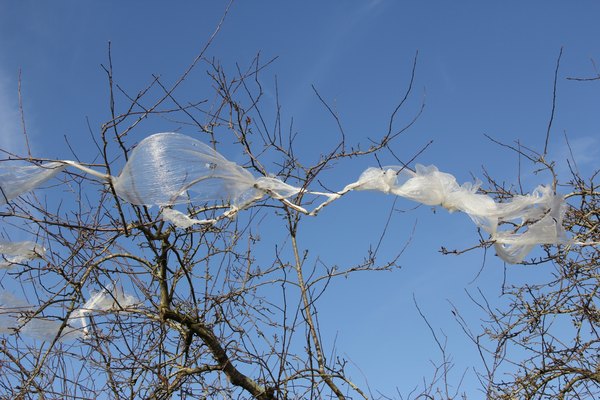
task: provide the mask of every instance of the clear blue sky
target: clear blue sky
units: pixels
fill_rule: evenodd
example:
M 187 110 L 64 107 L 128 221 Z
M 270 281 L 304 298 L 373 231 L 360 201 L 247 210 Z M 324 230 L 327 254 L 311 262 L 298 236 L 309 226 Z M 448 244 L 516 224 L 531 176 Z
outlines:
M 423 164 L 434 164 L 463 181 L 482 176 L 482 165 L 500 181 L 517 184 L 517 157 L 485 139 L 484 133 L 505 142 L 519 141 L 541 151 L 550 114 L 555 63 L 561 47 L 564 52 L 559 73 L 557 106 L 549 154 L 565 166 L 564 131 L 568 134 L 581 168 L 597 165 L 600 143 L 599 82 L 583 83 L 564 79 L 598 75 L 594 62 L 600 63 L 600 2 L 533 1 L 525 2 L 348 0 L 323 2 L 237 1 L 208 55 L 218 58 L 232 72 L 236 62 L 246 66 L 259 51 L 264 59 L 279 57 L 263 74 L 267 96 L 273 96 L 273 81 L 277 77 L 284 121 L 292 118 L 299 135 L 299 154 L 306 160 L 314 159 L 336 135 L 336 126 L 313 93 L 312 84 L 337 109 L 349 140 L 362 143 L 386 129 L 389 115 L 406 88 L 415 51 L 420 51 L 414 93 L 402 117 L 406 121 L 424 100 L 426 109 L 416 125 L 393 145 L 394 151 L 406 160 L 431 139 L 434 144 L 418 159 Z M 99 64 L 106 63 L 107 42 L 111 40 L 116 79 L 133 93 L 150 83 L 152 74 L 160 74 L 166 83 L 173 82 L 191 61 L 214 28 L 224 8 L 225 2 L 24 1 L 0 1 L 0 146 L 23 152 L 17 93 L 18 74 L 21 70 L 26 121 L 34 154 L 43 157 L 69 158 L 62 139 L 65 134 L 74 145 L 89 146 L 86 117 L 94 129 L 109 118 L 106 78 Z M 458 257 L 441 256 L 439 247 L 467 247 L 477 242 L 476 230 L 466 216 L 423 207 L 411 211 L 414 205 L 400 199 L 395 206 L 408 212 L 395 214 L 384 247 L 388 256 L 403 245 L 416 225 L 410 246 L 401 259 L 402 269 L 391 273 L 358 275 L 338 283 L 322 301 L 320 316 L 325 341 L 337 340 L 338 350 L 361 368 L 353 373 L 358 384 L 367 377 L 371 389 L 393 394 L 397 385 L 403 393 L 430 373 L 428 360 L 438 358 L 434 342 L 413 305 L 413 294 L 434 327 L 448 335 L 448 351 L 453 354 L 458 374 L 478 361 L 476 351 L 465 339 L 450 313 L 450 302 L 458 306 L 478 329 L 477 316 L 464 291 L 483 289 L 490 299 L 498 299 L 503 273 L 516 280 L 529 279 L 544 272 L 542 267 L 505 266 L 490 253 L 483 273 L 473 282 L 484 258 L 481 250 Z M 394 199 L 366 191 L 348 196 L 309 222 L 303 244 L 328 263 L 344 265 L 360 257 L 370 244 L 376 243 Z M 341 164 L 327 176 L 329 186 L 342 187 L 375 162 L 374 158 Z M 200 69 L 177 95 L 197 99 L 206 79 Z M 547 176 L 531 174 L 531 167 L 525 167 L 523 181 L 526 191 L 549 181 Z M 465 390 L 478 387 L 472 373 L 465 381 Z M 167 124 L 148 128 L 147 135 L 170 128 Z M 383 155 L 382 164 L 395 164 L 393 158 Z M 364 345 L 374 339 L 377 347 Z

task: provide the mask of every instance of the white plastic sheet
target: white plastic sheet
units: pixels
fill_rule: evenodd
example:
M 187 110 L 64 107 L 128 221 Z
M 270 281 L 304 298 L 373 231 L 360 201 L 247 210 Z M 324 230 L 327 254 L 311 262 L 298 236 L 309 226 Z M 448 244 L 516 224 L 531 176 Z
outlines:
M 302 191 L 272 176 L 255 178 L 250 172 L 237 164 L 228 160 L 208 145 L 188 136 L 176 133 L 159 133 L 150 136 L 140 142 L 134 149 L 119 176 L 114 177 L 101 173 L 74 161 L 63 160 L 38 166 L 16 167 L 4 167 L 0 172 L 0 185 L 4 194 L 4 201 L 0 205 L 38 186 L 66 167 L 71 166 L 106 182 L 111 181 L 118 196 L 132 204 L 151 206 L 155 205 L 168 206 L 191 202 L 220 201 L 233 207 L 230 215 L 267 195 L 276 199 L 284 200 Z M 216 220 L 185 220 L 184 214 L 168 211 L 162 218 L 181 226 L 197 223 L 214 223 Z M 288 202 L 286 203 L 300 211 L 305 211 L 300 207 Z
M 54 176 L 66 167 L 71 166 L 104 180 L 112 180 L 117 194 L 125 200 L 133 204 L 150 206 L 154 205 L 165 206 L 190 202 L 211 201 L 225 201 L 236 207 L 245 205 L 261 198 L 266 194 L 279 199 L 284 199 L 298 193 L 300 189 L 289 185 L 274 177 L 261 177 L 257 179 L 247 170 L 235 163 L 228 160 L 209 146 L 198 140 L 178 133 L 160 133 L 149 136 L 138 144 L 118 177 L 113 177 L 100 173 L 73 161 L 63 160 L 40 165 L 13 167 L 2 165 L 0 169 L 0 205 L 4 204 L 20 195 L 37 187 Z
M 6 166 L 4 163 L 0 165 L 0 205 L 3 205 L 22 194 L 35 188 L 51 178 L 64 169 L 65 165 L 61 162 L 51 162 L 39 166 L 35 165 L 27 166 Z
M 240 205 L 264 195 L 254 187 L 256 181 L 252 174 L 237 164 L 229 161 L 209 146 L 191 137 L 175 133 L 160 133 L 148 137 L 137 145 L 119 176 L 113 179 L 113 184 L 118 195 L 132 204 L 145 205 L 158 205 L 163 206 L 198 201 L 222 200 L 229 201 L 234 205 Z
M 210 224 L 215 220 L 200 220 L 191 218 L 185 214 L 177 210 L 169 208 L 163 208 L 162 213 L 162 220 L 173 223 L 177 227 L 185 229 L 190 227 L 196 224 Z
M 35 307 L 5 291 L 0 293 L 0 334 L 13 334 L 17 328 L 23 334 L 33 338 L 49 341 L 54 339 L 62 326 L 62 321 L 58 318 L 50 318 L 35 316 L 27 321 L 26 314 L 34 312 Z M 72 312 L 66 327 L 62 330 L 61 340 L 72 339 L 83 336 L 85 338 L 89 337 L 90 332 L 88 318 L 90 314 L 101 312 L 119 312 L 140 302 L 133 296 L 126 294 L 120 289 L 104 289 L 92 295 L 86 303 Z
M 434 165 L 428 166 L 416 165 L 416 172 L 400 167 L 369 168 L 361 174 L 357 182 L 347 186 L 345 190 L 375 190 L 400 196 L 431 206 L 439 205 L 450 211 L 461 211 L 469 215 L 478 226 L 488 232 L 495 243 L 496 252 L 505 262 L 518 263 L 522 261 L 536 244 L 556 244 L 566 242 L 566 235 L 562 226 L 566 205 L 563 198 L 554 194 L 550 187 L 540 186 L 530 195 L 516 196 L 509 202 L 497 203 L 489 196 L 476 193 L 480 183 L 459 185 L 453 175 L 439 171 Z M 499 231 L 499 226 L 507 223 L 517 224 L 517 230 Z
M 525 209 L 522 214 L 517 217 L 520 219 L 520 225 L 528 224 L 525 232 L 518 233 L 509 231 L 495 232 L 492 236 L 495 241 L 495 248 L 498 255 L 504 260 L 510 263 L 518 263 L 522 261 L 536 244 L 548 244 L 569 243 L 563 227 L 563 220 L 566 209 L 566 203 L 562 197 L 554 195 L 548 190 L 549 195 L 542 195 L 537 198 L 533 197 L 531 201 L 547 198 L 548 200 L 539 207 Z M 507 217 L 504 221 L 508 221 Z
M 62 325 L 61 319 L 38 316 L 29 319 L 26 315 L 34 312 L 35 308 L 23 300 L 18 298 L 9 292 L 4 291 L 0 293 L 0 334 L 14 334 L 18 328 L 20 333 L 29 337 L 46 341 L 50 341 L 54 339 L 58 333 Z M 73 339 L 81 335 L 75 327 L 67 325 L 62 331 L 61 339 Z
M 191 202 L 220 201 L 230 205 L 232 209 L 223 216 L 230 216 L 266 195 L 278 199 L 298 211 L 312 215 L 344 194 L 353 190 L 374 190 L 393 194 L 431 206 L 439 205 L 450 211 L 461 211 L 469 215 L 476 225 L 488 232 L 495 244 L 498 255 L 508 262 L 516 263 L 521 261 L 536 244 L 555 244 L 567 241 L 561 225 L 565 207 L 563 198 L 555 195 L 550 188 L 541 185 L 530 195 L 516 196 L 509 202 L 497 203 L 491 197 L 478 193 L 479 182 L 459 185 L 453 175 L 440 171 L 434 166 L 417 165 L 414 172 L 402 167 L 369 168 L 361 174 L 358 180 L 337 193 L 311 193 L 329 198 L 310 213 L 287 199 L 303 191 L 274 177 L 254 177 L 249 171 L 225 158 L 209 146 L 193 138 L 176 133 L 159 133 L 147 137 L 133 150 L 120 175 L 112 177 L 93 170 L 78 163 L 66 160 L 36 166 L 8 168 L 3 166 L 0 170 L 0 205 L 46 181 L 68 165 L 106 181 L 112 181 L 117 195 L 132 204 L 163 206 L 162 219 L 184 228 L 200 223 L 213 223 L 217 220 L 195 220 L 178 211 L 170 209 L 172 205 Z M 515 229 L 503 231 L 498 229 L 510 222 Z
M 88 316 L 93 313 L 100 312 L 121 311 L 121 310 L 135 305 L 138 301 L 135 297 L 124 293 L 121 289 L 115 287 L 115 288 L 106 289 L 106 288 L 92 295 L 86 303 L 80 308 L 74 311 L 70 319 L 78 319 L 83 331 L 84 337 L 89 337 L 89 327 Z
M 11 242 L 6 242 L 0 241 L 0 269 L 7 269 L 16 264 L 20 264 L 27 261 L 43 257 L 45 253 L 45 248 L 31 241 Z

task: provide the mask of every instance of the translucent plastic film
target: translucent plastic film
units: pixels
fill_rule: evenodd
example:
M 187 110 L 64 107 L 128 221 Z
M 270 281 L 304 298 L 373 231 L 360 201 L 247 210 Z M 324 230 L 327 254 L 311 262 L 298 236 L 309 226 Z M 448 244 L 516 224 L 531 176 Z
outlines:
M 7 292 L 3 291 L 0 295 L 0 334 L 11 334 L 17 331 L 30 337 L 48 341 L 54 339 L 61 329 L 63 319 L 58 316 L 48 317 L 37 315 L 30 319 L 24 316 L 35 312 L 35 307 Z M 120 289 L 110 289 L 102 290 L 92 295 L 86 303 L 71 313 L 66 325 L 61 332 L 61 339 L 73 339 L 82 336 L 89 337 L 89 325 L 88 316 L 93 313 L 102 312 L 119 312 L 138 303 L 138 299 L 125 293 Z
M 235 205 L 244 203 L 250 199 L 263 196 L 260 192 L 254 188 L 255 178 L 247 171 L 235 163 L 229 161 L 209 146 L 193 138 L 175 133 L 163 133 L 150 136 L 144 140 L 135 148 L 120 175 L 113 182 L 118 195 L 131 203 L 141 205 L 169 205 L 193 201 L 228 200 Z
M 76 328 L 68 325 L 61 331 L 62 321 L 56 317 L 46 317 L 38 315 L 32 318 L 25 317 L 27 315 L 33 313 L 35 308 L 24 300 L 20 299 L 8 292 L 0 292 L 0 334 L 14 334 L 17 330 L 21 333 L 32 338 L 47 341 L 53 340 L 60 331 L 62 339 L 72 339 L 81 335 Z
M 185 214 L 177 210 L 169 208 L 164 208 L 162 211 L 162 220 L 173 223 L 177 227 L 185 229 L 190 227 L 196 224 L 203 224 L 212 223 L 212 220 L 200 220 L 191 218 Z
M 356 181 L 337 193 L 311 193 L 329 198 L 310 213 L 302 207 L 287 200 L 303 190 L 270 176 L 256 178 L 241 166 L 228 160 L 212 148 L 198 140 L 178 133 L 158 133 L 145 138 L 134 149 L 119 176 L 113 177 L 91 169 L 74 161 L 64 160 L 38 166 L 0 167 L 0 205 L 41 184 L 69 165 L 106 182 L 111 181 L 118 196 L 132 204 L 163 207 L 162 218 L 184 229 L 194 224 L 213 223 L 219 220 L 197 220 L 169 207 L 177 204 L 193 202 L 220 201 L 232 208 L 222 216 L 228 217 L 266 195 L 281 201 L 294 210 L 312 215 L 343 195 L 354 190 L 373 190 L 397 195 L 430 206 L 442 206 L 451 212 L 461 211 L 469 215 L 476 225 L 490 234 L 499 256 L 510 263 L 521 262 L 535 244 L 554 244 L 565 242 L 566 238 L 561 226 L 564 213 L 564 198 L 555 195 L 550 187 L 540 186 L 530 195 L 514 196 L 509 202 L 497 203 L 489 196 L 478 193 L 479 182 L 459 185 L 453 175 L 440 171 L 434 166 L 416 165 L 415 172 L 403 167 L 367 168 Z M 4 267 L 19 260 L 4 257 Z M 19 253 L 13 257 L 26 257 Z
M 121 310 L 132 306 L 139 301 L 133 296 L 125 294 L 121 289 L 115 288 L 110 289 L 104 289 L 92 295 L 86 303 L 80 308 L 73 312 L 71 319 L 78 319 L 82 327 L 84 336 L 89 336 L 89 325 L 87 315 L 96 312 L 121 311 Z
M 43 257 L 45 250 L 44 248 L 31 241 L 13 242 L 4 242 L 0 241 L 0 269 L 5 269 L 9 268 L 15 264 L 18 264 L 30 260 Z
M 0 205 L 3 205 L 22 194 L 32 190 L 51 178 L 64 169 L 65 165 L 60 162 L 52 162 L 41 165 L 23 166 L 7 166 L 0 163 Z
M 497 253 L 505 262 L 514 263 L 521 262 L 536 244 L 554 244 L 566 242 L 566 236 L 562 226 L 562 222 L 566 206 L 563 198 L 554 194 L 549 187 L 540 186 L 530 195 L 512 197 L 512 201 L 504 203 L 497 203 L 489 196 L 476 193 L 480 184 L 466 183 L 460 186 L 453 175 L 439 171 L 435 166 L 417 165 L 415 172 L 399 167 L 369 168 L 360 176 L 358 181 L 348 186 L 354 190 L 374 190 L 395 194 L 428 205 L 439 205 L 451 211 L 461 211 L 469 215 L 475 224 L 489 233 L 494 242 Z M 517 228 L 510 231 L 499 231 L 501 224 L 510 223 Z
M 239 165 L 226 159 L 211 147 L 196 139 L 177 133 L 159 133 L 150 136 L 140 142 L 134 149 L 119 176 L 113 177 L 106 175 L 73 161 L 63 160 L 36 166 L 12 167 L 3 165 L 0 169 L 0 205 L 5 204 L 16 197 L 37 187 L 69 165 L 104 181 L 112 180 L 116 193 L 125 200 L 133 204 L 150 206 L 154 205 L 165 206 L 190 202 L 221 201 L 228 203 L 234 207 L 241 207 L 259 199 L 266 194 L 277 199 L 284 199 L 296 194 L 301 190 L 272 177 L 261 177 L 257 179 L 249 172 Z

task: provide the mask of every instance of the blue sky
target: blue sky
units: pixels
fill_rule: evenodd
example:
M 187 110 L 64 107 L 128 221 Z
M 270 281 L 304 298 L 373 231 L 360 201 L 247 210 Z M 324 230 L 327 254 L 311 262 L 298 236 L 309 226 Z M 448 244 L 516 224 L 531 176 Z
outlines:
M 259 51 L 263 60 L 279 57 L 263 74 L 267 107 L 274 102 L 273 81 L 277 78 L 284 121 L 294 120 L 301 157 L 312 161 L 338 138 L 335 124 L 313 93 L 312 84 L 339 114 L 349 140 L 364 143 L 386 129 L 389 116 L 406 89 L 415 52 L 419 52 L 414 92 L 399 121 L 408 121 L 424 101 L 426 110 L 415 125 L 392 146 L 395 152 L 407 160 L 431 139 L 434 144 L 417 160 L 454 174 L 460 182 L 483 176 L 483 166 L 500 181 L 517 184 L 517 157 L 485 139 L 484 133 L 504 142 L 519 141 L 542 151 L 551 108 L 554 71 L 560 48 L 564 51 L 559 72 L 557 106 L 549 151 L 563 173 L 567 152 L 562 135 L 568 134 L 581 170 L 597 166 L 600 123 L 598 82 L 576 82 L 565 78 L 597 76 L 594 62 L 600 63 L 599 28 L 600 3 L 545 1 L 522 2 L 349 0 L 324 2 L 236 1 L 220 33 L 208 53 L 233 72 L 236 62 L 246 66 Z M 106 63 L 107 42 L 111 40 L 116 79 L 132 93 L 144 87 L 155 73 L 172 83 L 191 61 L 214 28 L 224 8 L 225 2 L 0 1 L 0 146 L 23 152 L 16 83 L 21 70 L 26 121 L 34 154 L 43 157 L 69 158 L 62 136 L 76 146 L 89 146 L 86 117 L 94 129 L 109 118 L 106 78 L 99 64 Z M 435 328 L 445 332 L 459 372 L 477 362 L 477 354 L 461 333 L 449 310 L 452 302 L 478 327 L 477 316 L 465 293 L 482 288 L 492 299 L 498 297 L 503 274 L 521 281 L 544 273 L 543 268 L 506 267 L 490 253 L 482 274 L 473 282 L 484 260 L 482 251 L 457 257 L 438 254 L 439 247 L 467 247 L 477 242 L 477 234 L 467 216 L 419 207 L 400 199 L 395 206 L 408 212 L 395 214 L 384 246 L 389 255 L 412 236 L 411 244 L 400 261 L 404 268 L 392 273 L 356 276 L 339 282 L 322 300 L 321 322 L 326 342 L 337 338 L 337 349 L 361 367 L 355 371 L 357 383 L 366 376 L 372 389 L 392 394 L 397 385 L 402 392 L 428 374 L 428 359 L 437 357 L 434 343 L 413 304 L 413 294 Z M 331 263 L 348 264 L 378 238 L 394 199 L 366 191 L 346 197 L 307 224 L 304 245 Z M 363 169 L 376 163 L 374 159 L 346 161 L 327 174 L 328 184 L 337 188 L 355 180 Z M 200 68 L 177 95 L 195 99 L 206 86 L 206 77 Z M 524 165 L 522 178 L 526 191 L 549 181 L 547 176 L 531 174 L 532 167 Z M 146 127 L 149 134 L 170 128 L 168 124 Z M 472 375 L 465 380 L 465 389 L 478 387 Z M 388 153 L 381 161 L 384 165 L 396 163 Z M 363 345 L 374 337 L 380 348 Z

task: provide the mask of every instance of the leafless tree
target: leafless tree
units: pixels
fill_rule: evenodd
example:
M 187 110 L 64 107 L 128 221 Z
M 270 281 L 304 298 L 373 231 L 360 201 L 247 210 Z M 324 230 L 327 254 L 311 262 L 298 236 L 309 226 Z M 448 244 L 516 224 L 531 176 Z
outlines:
M 482 332 L 478 333 L 459 317 L 459 322 L 480 350 L 485 367 L 480 377 L 486 388 L 488 398 L 511 399 L 591 399 L 600 396 L 599 351 L 599 296 L 600 282 L 598 278 L 600 237 L 598 230 L 600 213 L 599 208 L 600 193 L 597 189 L 597 170 L 588 177 L 584 177 L 577 171 L 576 164 L 571 163 L 571 179 L 563 184 L 558 189 L 567 193 L 568 205 L 565 220 L 565 229 L 573 235 L 571 243 L 559 246 L 545 246 L 545 256 L 523 262 L 527 267 L 540 269 L 540 278 L 534 282 L 504 282 L 502 289 L 502 306 L 489 301 L 483 292 L 473 296 L 473 300 L 488 316 L 482 325 Z M 553 172 L 553 164 L 544 161 L 544 155 L 522 149 L 522 153 Z M 505 189 L 496 185 L 496 190 L 505 194 Z
M 31 237 L 38 259 L 0 260 L 6 270 L 0 279 L 2 287 L 0 322 L 10 322 L 0 337 L 0 398 L 243 398 L 272 399 L 305 398 L 371 398 L 369 390 L 358 386 L 347 372 L 347 362 L 321 339 L 318 314 L 319 298 L 340 278 L 355 272 L 394 270 L 401 252 L 388 261 L 378 259 L 378 243 L 352 266 L 329 266 L 301 245 L 301 234 L 308 209 L 321 210 L 309 187 L 326 192 L 333 190 L 320 180 L 327 169 L 347 159 L 374 155 L 390 149 L 396 138 L 406 132 L 420 115 L 420 110 L 402 124 L 397 117 L 413 92 L 416 58 L 406 88 L 381 134 L 362 145 L 348 142 L 340 117 L 315 87 L 316 96 L 338 127 L 332 147 L 308 164 L 297 151 L 294 127 L 285 128 L 278 100 L 273 111 L 264 110 L 262 73 L 273 60 L 253 59 L 245 68 L 238 64 L 232 71 L 206 55 L 212 37 L 186 70 L 170 86 L 158 75 L 136 94 L 128 91 L 115 79 L 110 47 L 105 71 L 109 90 L 107 123 L 88 129 L 95 157 L 70 149 L 80 165 L 111 176 L 116 174 L 154 123 L 191 133 L 215 149 L 236 148 L 244 159 L 238 162 L 255 176 L 275 175 L 301 190 L 291 199 L 267 197 L 248 206 L 243 212 L 232 213 L 227 202 L 189 202 L 187 215 L 215 222 L 181 228 L 162 218 L 160 209 L 130 204 L 118 196 L 113 183 L 71 168 L 56 176 L 55 185 L 9 200 L 2 210 L 3 243 L 18 235 Z M 554 111 L 554 102 L 542 153 L 517 144 L 501 144 L 554 176 L 554 190 L 565 193 L 569 203 L 564 224 L 572 240 L 569 244 L 544 246 L 545 256 L 523 262 L 528 266 L 552 271 L 550 279 L 522 284 L 503 282 L 503 304 L 488 303 L 485 292 L 473 296 L 474 303 L 488 314 L 480 332 L 461 318 L 460 310 L 454 309 L 458 321 L 480 351 L 484 366 L 479 375 L 485 396 L 498 399 L 591 398 L 600 396 L 598 312 L 600 220 L 597 171 L 585 178 L 572 161 L 570 181 L 560 183 L 546 154 Z M 461 390 L 462 373 L 453 383 L 453 366 L 444 335 L 439 335 L 417 306 L 442 356 L 426 384 L 407 396 L 422 399 L 467 397 Z M 181 99 L 177 88 L 189 82 L 192 70 L 205 69 L 213 91 L 198 99 Z M 520 193 L 520 187 L 505 187 L 491 177 L 483 192 L 503 202 Z M 111 306 L 80 311 L 98 292 L 108 296 Z M 49 160 L 34 157 L 28 147 L 28 155 L 6 154 L 5 159 L 39 165 Z M 397 161 L 407 168 L 420 152 Z M 486 248 L 495 244 L 483 238 L 474 248 Z
M 18 197 L 4 206 L 2 220 L 8 241 L 14 232 L 22 232 L 46 250 L 41 260 L 13 262 L 0 282 L 6 288 L 1 316 L 14 323 L 0 341 L 0 393 L 2 398 L 237 398 L 277 399 L 290 398 L 368 398 L 368 394 L 353 382 L 346 371 L 346 362 L 322 342 L 317 311 L 319 298 L 336 279 L 357 271 L 378 271 L 396 268 L 396 259 L 379 261 L 376 248 L 352 266 L 335 267 L 324 264 L 298 241 L 305 217 L 296 206 L 310 207 L 316 199 L 304 190 L 287 202 L 267 197 L 231 218 L 219 217 L 230 205 L 223 202 L 190 203 L 186 211 L 193 217 L 218 220 L 213 224 L 197 225 L 182 229 L 161 219 L 157 209 L 129 204 L 118 197 L 111 182 L 100 181 L 94 176 L 70 169 L 57 176 L 56 185 Z M 295 151 L 295 131 L 284 127 L 277 104 L 275 112 L 266 112 L 262 105 L 263 87 L 259 76 L 270 63 L 257 57 L 246 66 L 229 71 L 216 60 L 206 57 L 206 46 L 171 87 L 156 75 L 141 91 L 131 94 L 115 78 L 109 44 L 108 63 L 104 66 L 109 90 L 109 120 L 98 128 L 90 127 L 90 142 L 95 146 L 96 160 L 87 164 L 91 153 L 72 152 L 82 166 L 115 176 L 154 121 L 191 134 L 215 148 L 236 147 L 244 156 L 243 166 L 257 176 L 273 174 L 297 187 L 319 186 L 321 173 L 344 159 L 377 154 L 411 126 L 420 112 L 401 126 L 395 115 L 411 95 L 416 60 L 406 89 L 383 132 L 364 146 L 347 142 L 339 118 L 316 88 L 316 97 L 339 125 L 335 145 L 309 166 Z M 205 68 L 214 93 L 192 100 L 178 98 L 177 91 L 194 69 Z M 81 313 L 80 309 L 97 292 L 112 296 L 112 306 Z M 21 160 L 37 166 L 45 159 L 6 153 L 6 160 Z M 78 319 L 85 321 L 74 331 L 71 322 Z M 123 292 L 136 299 L 123 301 Z
M 519 142 L 513 144 L 497 143 L 536 168 L 537 172 L 552 177 L 554 191 L 564 194 L 568 204 L 563 225 L 571 240 L 563 245 L 544 246 L 544 255 L 524 261 L 522 265 L 539 270 L 539 278 L 534 281 L 524 282 L 518 278 L 513 281 L 509 278 L 502 284 L 500 301 L 490 301 L 488 294 L 481 292 L 472 295 L 473 302 L 487 315 L 479 327 L 469 326 L 457 308 L 453 309 L 461 326 L 479 349 L 483 363 L 479 375 L 486 398 L 510 399 L 591 399 L 600 397 L 600 324 L 599 270 L 600 252 L 600 193 L 597 180 L 599 169 L 584 176 L 577 166 L 577 160 L 572 150 L 568 162 L 570 179 L 561 182 L 556 171 L 556 163 L 548 158 L 548 146 L 555 109 L 562 49 L 556 64 L 551 114 L 542 151 L 535 151 Z M 488 192 L 501 200 L 521 193 L 520 186 L 507 186 L 488 176 Z M 568 136 L 564 134 L 565 145 L 571 150 Z M 491 245 L 483 240 L 479 247 Z M 586 81 L 590 79 L 571 79 L 571 81 Z

